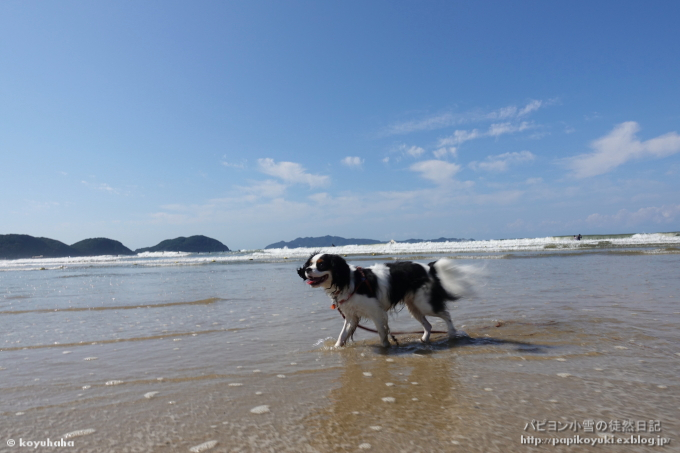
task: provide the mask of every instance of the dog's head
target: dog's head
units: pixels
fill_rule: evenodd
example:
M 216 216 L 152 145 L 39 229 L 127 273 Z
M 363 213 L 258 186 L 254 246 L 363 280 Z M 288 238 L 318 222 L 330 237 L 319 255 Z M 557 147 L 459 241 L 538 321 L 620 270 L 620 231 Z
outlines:
M 350 268 L 346 261 L 340 255 L 315 253 L 311 255 L 302 267 L 297 270 L 299 276 L 314 288 L 321 287 L 328 290 L 331 289 L 342 290 L 349 286 L 350 280 Z

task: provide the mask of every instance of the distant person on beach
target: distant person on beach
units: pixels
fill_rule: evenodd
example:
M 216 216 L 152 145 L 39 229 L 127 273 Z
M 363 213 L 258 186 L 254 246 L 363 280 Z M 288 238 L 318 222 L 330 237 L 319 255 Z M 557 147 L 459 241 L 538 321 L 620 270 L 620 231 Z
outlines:
M 582 237 L 582 236 L 581 234 L 577 234 L 579 235 L 575 238 L 579 241 L 580 241 Z

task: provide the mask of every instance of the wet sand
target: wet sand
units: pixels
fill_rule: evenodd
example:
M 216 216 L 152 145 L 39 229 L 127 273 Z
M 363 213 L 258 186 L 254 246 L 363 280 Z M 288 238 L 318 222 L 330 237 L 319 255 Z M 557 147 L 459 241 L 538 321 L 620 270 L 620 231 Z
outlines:
M 348 451 L 402 452 L 431 451 L 497 452 L 614 450 L 619 451 L 678 451 L 680 402 L 680 319 L 678 254 L 538 253 L 509 254 L 505 259 L 459 260 L 485 267 L 486 279 L 474 297 L 450 305 L 455 325 L 469 335 L 452 341 L 435 335 L 431 344 L 420 344 L 415 335 L 399 337 L 399 347 L 379 348 L 376 336 L 359 331 L 346 349 L 331 348 L 343 322 L 322 291 L 310 289 L 296 276 L 294 262 L 143 268 L 100 268 L 0 273 L 0 321 L 2 329 L 0 348 L 0 426 L 6 440 L 54 441 L 74 431 L 72 451 L 170 452 L 206 448 L 208 452 L 293 451 L 325 452 Z M 631 446 L 533 446 L 521 444 L 521 435 L 545 438 L 604 437 L 624 421 L 657 425 L 661 432 L 614 433 L 617 437 L 671 438 L 665 447 Z M 392 330 L 410 330 L 418 327 L 405 310 L 392 316 Z M 583 426 L 585 420 L 607 422 L 607 432 L 587 433 Z M 349 257 L 368 266 L 376 257 Z

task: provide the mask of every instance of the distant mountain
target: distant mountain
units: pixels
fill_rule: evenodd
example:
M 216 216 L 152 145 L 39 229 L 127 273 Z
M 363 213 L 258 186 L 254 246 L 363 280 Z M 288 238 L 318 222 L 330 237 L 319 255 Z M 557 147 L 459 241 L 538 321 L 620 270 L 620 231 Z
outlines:
M 217 240 L 201 235 L 187 237 L 180 237 L 173 239 L 164 240 L 155 246 L 151 247 L 142 248 L 135 250 L 136 253 L 169 251 L 176 252 L 190 252 L 194 253 L 205 252 L 217 252 L 230 251 L 228 247 Z
M 289 242 L 282 241 L 268 245 L 264 249 L 281 248 L 286 247 L 290 248 L 307 247 L 311 248 L 318 247 L 326 247 L 348 245 L 360 245 L 377 244 L 384 241 L 380 241 L 371 239 L 355 239 L 353 238 L 347 239 L 335 236 L 325 236 L 321 237 L 312 237 L 298 238 Z
M 0 259 L 18 259 L 35 257 L 39 256 L 52 258 L 74 256 L 80 256 L 79 252 L 66 244 L 52 239 L 19 234 L 9 234 L 7 235 L 0 235 Z
M 135 253 L 120 242 L 115 240 L 104 238 L 92 238 L 83 240 L 71 245 L 71 247 L 79 252 L 81 256 L 121 255 L 134 255 Z

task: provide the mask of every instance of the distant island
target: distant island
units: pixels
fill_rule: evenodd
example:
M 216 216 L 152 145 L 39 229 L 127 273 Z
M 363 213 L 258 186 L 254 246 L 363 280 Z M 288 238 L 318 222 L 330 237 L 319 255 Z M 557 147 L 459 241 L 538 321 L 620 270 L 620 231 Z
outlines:
M 348 245 L 365 245 L 385 243 L 387 242 L 371 239 L 358 239 L 352 238 L 348 239 L 341 237 L 328 235 L 321 237 L 312 237 L 298 238 L 289 242 L 280 241 L 266 246 L 265 249 L 282 248 L 286 247 L 291 248 L 306 247 L 306 248 L 339 246 Z M 397 243 L 411 243 L 434 242 L 455 242 L 472 241 L 475 239 L 447 238 L 442 238 L 429 240 L 417 239 L 410 239 L 402 241 L 394 241 Z
M 180 237 L 173 239 L 164 240 L 155 246 L 151 247 L 142 248 L 135 250 L 136 253 L 153 252 L 189 252 L 193 253 L 216 252 L 220 252 L 231 251 L 228 247 L 219 241 L 202 235 L 187 237 Z
M 204 253 L 202 252 L 220 252 L 231 251 L 228 247 L 219 241 L 205 236 L 180 237 L 163 241 L 153 247 L 144 248 L 133 251 L 118 241 L 106 238 L 92 238 L 83 240 L 70 245 L 53 239 L 20 234 L 0 235 L 0 259 L 54 258 L 111 255 L 134 255 L 138 253 L 164 251 Z
M 135 255 L 135 253 L 118 241 L 106 238 L 92 238 L 83 240 L 71 245 L 71 248 L 76 250 L 81 256 L 121 255 Z
M 80 256 L 80 252 L 61 242 L 53 239 L 20 234 L 10 234 L 6 235 L 0 235 L 0 259 L 17 259 L 37 257 L 52 258 L 74 256 Z

